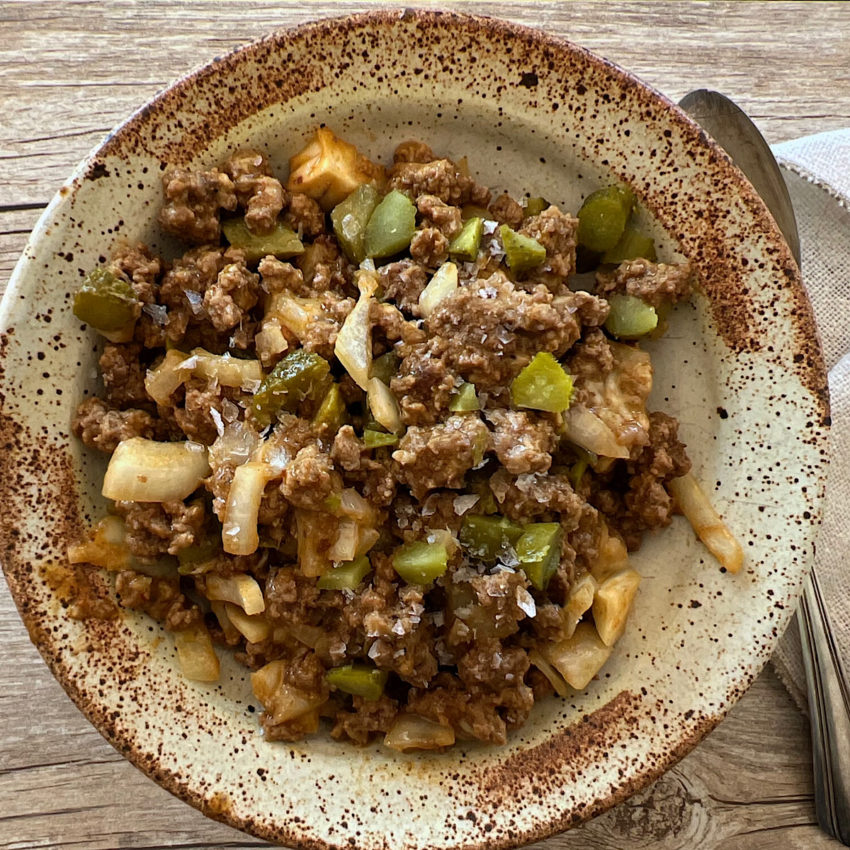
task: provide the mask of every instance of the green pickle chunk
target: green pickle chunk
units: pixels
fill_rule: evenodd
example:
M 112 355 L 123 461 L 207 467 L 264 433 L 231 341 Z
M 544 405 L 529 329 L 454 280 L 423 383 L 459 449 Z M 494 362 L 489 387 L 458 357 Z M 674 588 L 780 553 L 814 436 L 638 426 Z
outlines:
M 519 273 L 527 271 L 541 264 L 546 258 L 546 249 L 536 240 L 528 236 L 518 233 L 507 225 L 502 225 L 499 230 L 507 264 L 512 271 Z
M 523 212 L 524 217 L 530 217 L 539 214 L 549 207 L 549 203 L 542 197 L 531 197 L 526 200 Z
M 423 541 L 417 541 L 399 546 L 392 556 L 392 565 L 398 575 L 407 583 L 425 585 L 430 583 L 444 574 L 447 569 L 448 556 L 445 546 L 441 543 L 430 543 Z
M 559 566 L 563 533 L 559 523 L 533 523 L 525 526 L 524 530 L 515 547 L 519 564 L 534 587 L 542 592 Z
M 121 330 L 137 319 L 139 302 L 131 285 L 108 269 L 98 267 L 88 274 L 74 297 L 73 312 L 76 317 L 96 329 L 107 333 Z
M 341 564 L 323 575 L 318 579 L 317 586 L 320 590 L 355 590 L 371 570 L 371 564 L 367 556 L 363 555 L 353 561 Z
M 460 232 L 451 242 L 448 249 L 450 256 L 468 262 L 473 262 L 477 257 L 483 233 L 483 221 L 481 217 L 475 216 L 468 219 Z
M 465 516 L 459 534 L 460 543 L 472 557 L 490 563 L 494 563 L 518 542 L 523 533 L 522 527 L 499 515 L 489 515 L 473 514 Z
M 400 358 L 394 351 L 388 351 L 373 360 L 370 373 L 370 377 L 376 377 L 388 386 L 393 377 L 397 377 Z
M 615 293 L 608 297 L 610 309 L 608 316 L 604 324 L 605 329 L 614 336 L 621 339 L 636 339 L 654 331 L 658 324 L 658 316 L 654 308 L 638 297 L 625 294 Z
M 450 401 L 448 407 L 451 412 L 471 412 L 480 410 L 480 403 L 476 393 L 475 385 L 471 383 L 465 383 L 460 386 L 457 392 Z
M 222 222 L 221 227 L 226 239 L 231 246 L 242 250 L 245 254 L 247 263 L 254 263 L 268 255 L 272 255 L 280 259 L 288 258 L 302 254 L 305 250 L 303 244 L 295 232 L 281 222 L 277 222 L 274 229 L 268 234 L 261 235 L 252 233 L 248 228 L 243 218 L 234 218 Z
M 569 408 L 573 390 L 572 379 L 550 352 L 538 352 L 532 360 L 517 376 L 511 384 L 511 392 L 514 405 L 521 407 L 558 413 Z
M 368 428 L 363 431 L 363 443 L 366 448 L 375 448 L 396 445 L 399 439 L 398 435 Z
M 415 231 L 416 208 L 411 200 L 399 190 L 391 190 L 375 208 L 370 217 L 365 232 L 365 251 L 367 257 L 382 258 L 389 257 L 399 253 L 408 247 Z
M 324 676 L 329 685 L 336 689 L 349 694 L 359 696 L 368 701 L 377 701 L 383 694 L 389 672 L 362 664 L 351 664 L 328 670 Z
M 630 259 L 643 258 L 654 262 L 657 258 L 653 239 L 630 226 L 627 226 L 617 244 L 611 249 L 606 251 L 602 257 L 602 262 L 619 264 Z
M 348 421 L 348 412 L 338 384 L 333 382 L 325 395 L 320 406 L 313 419 L 313 424 L 334 434 Z
M 334 232 L 347 257 L 354 263 L 360 263 L 367 257 L 365 243 L 367 225 L 380 200 L 379 191 L 371 184 L 362 184 L 332 210 L 331 217 Z
M 622 237 L 634 203 L 634 196 L 629 188 L 622 186 L 611 186 L 594 192 L 586 198 L 578 212 L 578 243 L 595 252 L 603 252 L 613 249 Z
M 300 403 L 307 399 L 317 402 L 324 397 L 328 389 L 330 367 L 328 362 L 316 353 L 298 349 L 284 357 L 264 379 L 252 400 L 250 408 L 256 421 L 262 426 L 270 425 L 280 410 L 296 412 Z

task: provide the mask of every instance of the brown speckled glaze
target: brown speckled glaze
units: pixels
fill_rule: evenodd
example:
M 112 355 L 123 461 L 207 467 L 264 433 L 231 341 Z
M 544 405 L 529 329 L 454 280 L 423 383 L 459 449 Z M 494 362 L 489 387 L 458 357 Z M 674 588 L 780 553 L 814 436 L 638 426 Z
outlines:
M 269 839 L 304 848 L 500 848 L 537 840 L 592 816 L 649 783 L 693 747 L 723 716 L 762 668 L 792 612 L 812 553 L 825 475 L 828 411 L 825 373 L 812 315 L 792 259 L 764 206 L 724 155 L 671 103 L 619 69 L 567 42 L 509 24 L 445 12 L 381 12 L 309 25 L 272 36 L 213 63 L 177 83 L 132 117 L 83 163 L 47 209 L 17 267 L 2 306 L 2 451 L 0 551 L 6 576 L 30 635 L 69 694 L 108 740 L 158 782 L 209 815 Z M 606 180 L 625 179 L 639 197 L 663 257 L 685 255 L 700 269 L 702 292 L 673 316 L 669 336 L 653 346 L 656 377 L 653 405 L 678 415 L 699 477 L 745 547 L 748 568 L 739 576 L 724 575 L 681 520 L 648 542 L 634 560 L 644 579 L 627 632 L 601 676 L 583 694 L 543 702 L 505 748 L 461 746 L 447 753 L 406 756 L 334 743 L 324 734 L 293 745 L 263 743 L 246 677 L 232 659 L 224 659 L 221 684 L 202 687 L 179 678 L 171 639 L 141 615 L 83 622 L 71 619 L 66 609 L 77 579 L 62 566 L 65 548 L 105 508 L 98 489 L 104 463 L 68 438 L 75 403 L 95 387 L 97 342 L 70 313 L 71 295 L 80 278 L 122 238 L 147 240 L 166 253 L 175 249 L 156 229 L 160 174 L 166 162 L 211 164 L 246 141 L 267 148 L 280 167 L 316 126 L 324 123 L 384 162 L 402 138 L 419 137 L 450 157 L 468 155 L 471 171 L 493 188 L 544 196 L 575 210 L 583 197 Z M 108 580 L 98 577 L 95 593 L 109 595 Z

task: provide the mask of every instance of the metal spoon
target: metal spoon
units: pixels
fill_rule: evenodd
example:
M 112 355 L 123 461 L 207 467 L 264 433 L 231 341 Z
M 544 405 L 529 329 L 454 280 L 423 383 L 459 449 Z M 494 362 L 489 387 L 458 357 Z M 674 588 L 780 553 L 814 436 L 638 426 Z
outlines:
M 850 691 L 833 636 L 816 573 L 812 570 L 805 583 L 798 613 L 798 617 L 806 676 L 812 739 L 816 813 L 821 828 L 844 844 L 850 847 Z M 792 203 L 777 162 L 760 132 L 744 112 L 722 94 L 708 90 L 696 90 L 685 96 L 678 104 L 719 143 L 748 178 L 767 206 L 784 236 L 799 267 L 801 260 L 800 244 Z

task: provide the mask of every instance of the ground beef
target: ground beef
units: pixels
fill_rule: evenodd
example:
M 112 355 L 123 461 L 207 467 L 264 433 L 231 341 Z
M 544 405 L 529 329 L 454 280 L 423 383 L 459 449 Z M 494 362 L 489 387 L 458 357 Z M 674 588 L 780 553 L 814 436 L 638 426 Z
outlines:
M 218 274 L 215 282 L 206 289 L 203 299 L 203 305 L 211 322 L 217 331 L 221 332 L 230 330 L 242 321 L 246 312 L 250 310 L 257 304 L 259 295 L 259 276 L 251 272 L 242 263 L 232 263 L 225 266 Z
M 379 509 L 392 503 L 396 493 L 397 483 L 393 470 L 392 463 L 388 460 L 380 460 L 369 457 L 370 453 L 358 438 L 350 425 L 344 425 L 339 430 L 333 441 L 331 456 L 347 485 L 357 484 L 361 485 L 362 495 Z
M 134 437 L 153 438 L 155 433 L 155 423 L 150 414 L 145 411 L 134 409 L 120 411 L 112 409 L 100 398 L 88 398 L 79 405 L 72 422 L 72 431 L 86 446 L 105 452 L 113 452 L 120 441 Z
M 239 203 L 245 210 L 245 223 L 250 231 L 257 234 L 268 234 L 274 230 L 279 215 L 284 205 L 284 190 L 282 185 L 272 174 L 267 158 L 260 152 L 248 149 L 237 152 L 223 164 L 222 169 L 232 180 Z
M 320 235 L 306 247 L 304 252 L 296 261 L 303 274 L 306 295 L 315 295 L 330 290 L 342 295 L 357 295 L 357 288 L 353 285 L 355 267 L 347 259 L 332 236 Z
M 587 333 L 583 339 L 575 345 L 566 361 L 567 370 L 575 382 L 581 383 L 588 380 L 599 380 L 611 372 L 614 368 L 614 358 L 607 337 L 600 330 L 594 330 Z
M 124 519 L 127 545 L 133 554 L 142 558 L 155 558 L 164 554 L 176 555 L 179 551 L 199 542 L 205 520 L 205 509 L 202 501 L 197 500 L 187 504 L 176 499 L 172 501 L 147 503 L 120 501 L 115 502 L 116 512 Z
M 399 347 L 404 359 L 400 363 L 398 375 L 391 380 L 391 389 L 399 403 L 404 425 L 429 425 L 445 418 L 451 400 L 461 382 L 461 378 L 447 366 L 445 354 L 446 347 L 440 340 Z
M 130 281 L 137 298 L 143 303 L 150 304 L 156 303 L 157 299 L 159 279 L 164 269 L 163 261 L 152 253 L 146 245 L 139 243 L 133 246 L 127 245 L 120 246 L 111 261 L 110 266 L 119 272 Z
M 189 439 L 208 445 L 214 442 L 218 434 L 218 424 L 211 411 L 215 410 L 219 415 L 219 422 L 222 411 L 222 388 L 214 381 L 192 378 L 185 382 L 185 391 L 182 407 L 173 408 L 174 417 L 178 426 Z
M 527 277 L 528 282 L 543 283 L 554 292 L 561 292 L 566 287 L 567 277 L 575 272 L 578 220 L 572 216 L 563 213 L 554 205 L 537 215 L 526 219 L 519 232 L 535 239 L 546 249 L 546 259 L 544 263 L 530 272 Z
M 394 163 L 428 163 L 435 159 L 432 149 L 426 144 L 419 141 L 412 140 L 400 143 L 396 148 L 393 157 Z
M 306 295 L 303 273 L 288 262 L 283 262 L 271 256 L 267 256 L 261 260 L 258 266 L 262 289 L 271 294 L 279 292 L 290 292 L 296 295 Z
M 560 358 L 578 338 L 582 329 L 578 319 L 590 312 L 583 310 L 584 304 L 597 300 L 585 293 L 566 293 L 556 297 L 544 286 L 536 286 L 530 291 L 519 289 L 501 272 L 460 288 L 452 295 L 440 302 L 427 321 L 428 331 L 439 339 L 432 341 L 432 348 L 445 346 L 443 356 L 450 368 L 481 389 L 490 390 L 506 387 L 538 351 L 548 351 Z
M 406 162 L 397 162 L 388 170 L 389 180 L 388 188 L 404 192 L 415 200 L 424 195 L 432 195 L 447 204 L 458 206 L 469 203 L 485 207 L 490 201 L 490 190 L 475 183 L 473 179 L 462 173 L 456 164 L 445 158 L 426 163 Z
M 489 211 L 494 219 L 501 223 L 506 224 L 515 229 L 519 228 L 523 221 L 524 214 L 522 206 L 506 193 L 501 195 L 492 202 L 489 208 Z
M 304 239 L 314 239 L 325 232 L 325 215 L 320 205 L 313 199 L 302 193 L 290 193 L 288 200 L 288 205 L 283 219 L 284 223 Z
M 477 687 L 483 690 L 499 692 L 506 684 L 510 685 L 522 681 L 530 665 L 526 651 L 518 647 L 504 647 L 500 641 L 492 639 L 478 642 L 458 659 L 458 676 L 469 689 Z
M 694 274 L 690 264 L 657 264 L 645 259 L 627 260 L 611 272 L 598 272 L 596 276 L 596 291 L 599 296 L 606 297 L 613 293 L 623 293 L 640 298 L 657 309 L 665 303 L 675 303 L 689 296 L 694 286 Z
M 482 461 L 489 433 L 485 424 L 476 416 L 469 415 L 459 416 L 455 415 L 447 419 L 444 423 L 431 426 L 411 426 L 399 443 L 398 448 L 393 454 L 393 460 L 397 463 L 398 476 L 411 490 L 415 497 L 421 499 L 429 490 L 442 487 L 459 488 L 463 486 L 465 473 Z
M 318 316 L 308 324 L 306 331 L 301 334 L 300 342 L 303 348 L 308 351 L 316 352 L 326 359 L 331 360 L 334 356 L 334 347 L 338 333 L 345 319 L 356 303 L 353 298 L 343 297 L 332 291 L 326 291 L 318 297 L 320 312 Z
M 216 169 L 208 171 L 194 172 L 181 168 L 168 168 L 163 177 L 165 203 L 160 212 L 159 221 L 164 230 L 191 244 L 216 243 L 220 235 L 220 210 L 234 211 L 238 205 L 234 184 L 228 176 Z
M 141 347 L 138 343 L 118 344 L 107 343 L 99 360 L 99 364 L 104 385 L 104 397 L 110 406 L 117 408 L 137 407 L 141 405 L 149 405 L 151 401 L 144 387 L 145 371 L 140 362 Z
M 410 244 L 410 252 L 413 259 L 427 268 L 435 269 L 448 259 L 448 251 L 449 241 L 440 230 L 434 227 L 425 227 L 415 232 Z
M 372 701 L 366 700 L 361 697 L 354 696 L 352 702 L 352 711 L 341 711 L 336 714 L 331 736 L 336 739 L 349 739 L 358 744 L 364 745 L 368 743 L 372 735 L 377 732 L 384 733 L 388 732 L 399 711 L 399 705 L 397 701 L 383 694 L 378 700 Z
M 416 317 L 421 315 L 418 304 L 419 298 L 429 279 L 427 271 L 418 263 L 408 260 L 402 260 L 384 265 L 378 270 L 380 284 L 386 299 L 393 302 L 404 312 Z
M 298 508 L 320 511 L 325 509 L 325 500 L 334 493 L 338 493 L 342 488 L 341 476 L 335 471 L 330 456 L 314 444 L 301 449 L 284 470 L 284 476 L 280 488 L 282 493 L 289 503 Z
M 177 579 L 155 578 L 131 571 L 120 571 L 116 576 L 116 592 L 122 607 L 145 611 L 156 619 L 164 622 L 166 628 L 172 631 L 179 631 L 199 625 L 203 619 L 200 609 L 180 592 Z
M 437 229 L 448 241 L 453 239 L 462 231 L 462 213 L 460 208 L 445 203 L 434 195 L 420 195 L 417 200 L 417 208 L 423 219 L 423 223 L 429 228 Z
M 515 522 L 544 521 L 544 517 L 563 516 L 576 516 L 580 513 L 583 500 L 576 494 L 568 477 L 564 473 L 552 472 L 546 475 L 526 474 L 513 477 L 504 469 L 499 469 L 490 478 L 489 485 L 502 513 Z
M 486 412 L 486 419 L 495 427 L 491 437 L 491 444 L 500 462 L 508 473 L 515 475 L 534 472 L 546 472 L 551 465 L 552 459 L 551 454 L 558 442 L 558 437 L 551 422 L 544 418 L 528 412 L 496 409 Z

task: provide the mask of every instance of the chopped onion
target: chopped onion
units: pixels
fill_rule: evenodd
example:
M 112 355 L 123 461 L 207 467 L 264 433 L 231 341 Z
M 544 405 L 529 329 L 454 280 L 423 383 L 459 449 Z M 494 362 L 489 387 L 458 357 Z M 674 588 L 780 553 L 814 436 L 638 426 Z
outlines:
M 297 546 L 299 567 L 303 575 L 310 577 L 319 577 L 332 568 L 332 563 L 327 551 L 333 541 L 333 537 L 329 538 L 328 519 L 327 514 L 308 510 L 296 509 Z
M 344 488 L 340 494 L 340 502 L 338 510 L 339 513 L 361 524 L 374 524 L 376 517 L 375 510 L 368 501 L 364 498 L 353 488 Z
M 284 325 L 300 340 L 306 335 L 311 325 L 323 316 L 324 312 L 321 303 L 318 299 L 298 297 L 286 291 L 274 293 L 271 297 L 266 313 L 267 319 L 275 317 Z
M 531 664 L 535 666 L 549 681 L 558 695 L 563 698 L 567 697 L 569 693 L 568 687 L 565 681 L 549 662 L 547 661 L 537 649 L 531 649 L 528 653 L 528 657 Z
M 134 559 L 127 546 L 125 524 L 119 516 L 107 515 L 96 524 L 89 539 L 68 547 L 68 559 L 70 564 L 87 563 L 114 571 L 131 569 Z
M 278 660 L 269 663 L 250 675 L 254 694 L 264 707 L 273 724 L 283 723 L 314 711 L 326 700 L 322 695 L 303 692 L 284 683 L 284 675 L 286 671 L 286 661 Z
M 211 682 L 218 681 L 220 673 L 220 667 L 219 660 L 215 652 L 209 632 L 202 623 L 190 628 L 175 632 L 174 639 L 180 666 L 183 674 L 186 678 L 203 682 Z
M 428 318 L 440 302 L 454 293 L 458 288 L 458 268 L 453 262 L 445 262 L 437 270 L 420 295 L 418 303 L 422 316 Z
M 353 520 L 343 520 L 338 523 L 338 532 L 336 540 L 327 555 L 334 561 L 350 561 L 355 558 L 360 538 L 360 528 Z
M 256 382 L 261 381 L 263 376 L 261 365 L 259 360 L 235 358 L 228 354 L 216 355 L 197 347 L 192 352 L 190 360 L 194 360 L 195 364 L 192 371 L 196 375 L 209 379 L 215 379 L 221 386 L 248 388 L 255 386 Z
M 167 350 L 164 358 L 156 368 L 147 370 L 145 381 L 145 389 L 147 393 L 157 404 L 167 405 L 173 392 L 191 375 L 191 367 L 185 366 L 186 354 L 176 349 Z
M 403 428 L 400 408 L 394 395 L 387 385 L 377 377 L 373 377 L 368 380 L 367 388 L 367 402 L 374 419 L 382 426 L 392 433 L 399 433 Z
M 614 458 L 629 458 L 629 452 L 626 447 L 617 442 L 614 432 L 596 415 L 579 403 L 574 403 L 562 414 L 564 423 L 564 434 L 566 438 L 580 447 L 599 456 Z
M 368 390 L 368 384 L 372 358 L 370 311 L 374 292 L 378 285 L 377 274 L 373 272 L 358 270 L 356 278 L 360 291 L 360 296 L 355 306 L 346 318 L 337 336 L 334 352 L 336 357 L 352 378 L 364 391 Z
M 275 471 L 269 464 L 258 462 L 248 462 L 236 468 L 226 501 L 222 525 L 222 544 L 225 552 L 236 555 L 247 555 L 255 552 L 259 544 L 257 521 L 259 509 L 265 487 L 268 481 L 275 477 Z
M 267 639 L 271 632 L 271 627 L 268 621 L 262 614 L 248 615 L 239 607 L 230 603 L 224 603 L 227 615 L 234 628 L 250 643 L 259 643 Z
M 402 752 L 413 750 L 431 750 L 451 746 L 455 743 L 455 733 L 451 727 L 413 714 L 403 714 L 398 716 L 384 739 L 384 745 L 392 749 Z
M 110 499 L 143 502 L 160 502 L 185 499 L 197 488 L 210 471 L 206 448 L 201 444 L 187 441 L 181 442 L 158 442 L 134 436 L 119 443 L 110 460 L 104 479 L 102 491 L 103 496 Z
M 223 632 L 226 640 L 230 644 L 238 643 L 242 636 L 240 632 L 235 627 L 229 617 L 227 611 L 228 603 L 218 600 L 211 600 L 210 603 L 211 610 L 216 617 Z
M 223 576 L 215 574 L 208 575 L 206 579 L 206 596 L 211 600 L 217 600 L 231 603 L 239 607 L 248 615 L 260 614 L 266 609 L 262 591 L 257 581 L 250 575 L 241 573 L 229 576 Z

